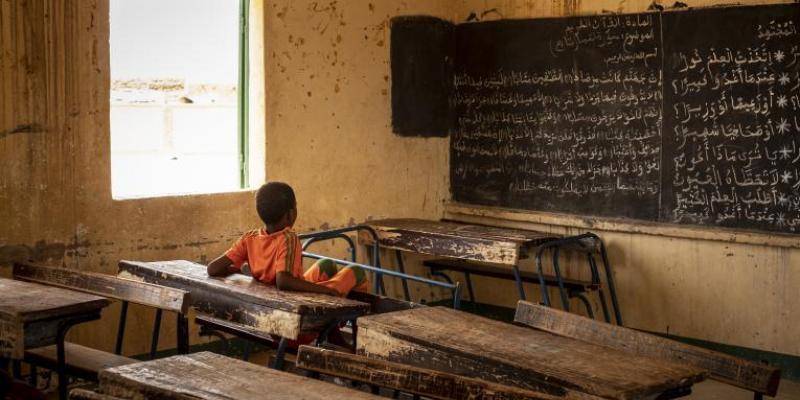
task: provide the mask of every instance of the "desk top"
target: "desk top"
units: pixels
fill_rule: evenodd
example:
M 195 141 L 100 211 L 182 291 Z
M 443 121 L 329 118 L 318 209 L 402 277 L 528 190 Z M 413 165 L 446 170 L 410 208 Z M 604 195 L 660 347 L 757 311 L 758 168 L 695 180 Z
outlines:
M 125 394 L 132 397 L 171 399 L 236 400 L 267 398 L 278 400 L 298 399 L 319 400 L 353 399 L 358 400 L 380 399 L 380 397 L 317 380 L 272 369 L 208 352 L 201 352 L 183 356 L 176 356 L 103 370 L 99 373 L 100 389 L 103 393 L 112 395 Z
M 300 292 L 280 291 L 273 285 L 266 285 L 240 273 L 223 278 L 208 276 L 204 265 L 180 260 L 152 262 L 120 261 L 119 266 L 119 276 L 184 290 L 190 292 L 194 308 L 199 312 L 256 330 L 264 334 L 276 335 L 294 340 L 304 333 L 318 333 L 328 325 L 342 320 L 353 319 L 370 311 L 370 304 L 334 296 Z
M 108 305 L 109 301 L 105 298 L 64 289 L 33 283 L 0 278 L 0 320 L 11 321 L 16 321 L 24 323 L 88 312 L 94 312 Z
M 428 255 L 452 257 L 461 259 L 511 265 L 515 264 L 521 258 L 526 258 L 528 247 L 535 247 L 549 241 L 560 238 L 560 235 L 540 232 L 453 222 L 445 222 L 417 219 L 386 219 L 365 222 L 365 224 L 373 228 L 378 235 L 381 247 L 411 251 Z M 358 238 L 363 243 L 370 244 L 374 241 L 369 233 L 361 231 Z
M 430 368 L 562 396 L 568 394 L 563 391 L 575 391 L 612 399 L 632 399 L 647 398 L 669 390 L 686 388 L 703 379 L 705 375 L 700 369 L 647 357 L 638 356 L 545 332 L 495 321 L 442 307 L 428 307 L 366 317 L 359 319 L 358 353 L 368 356 Z
M 323 314 L 335 310 L 342 311 L 369 312 L 368 304 L 340 297 L 304 292 L 280 291 L 273 285 L 267 285 L 242 274 L 234 274 L 227 277 L 212 277 L 208 276 L 205 265 L 182 260 L 150 262 L 126 261 L 120 261 L 120 276 L 135 279 L 139 277 L 157 276 L 161 278 L 160 284 L 180 288 L 191 292 L 191 285 L 215 290 L 226 295 L 243 301 L 289 312 L 307 315 Z M 177 283 L 186 283 L 190 285 L 188 289 Z

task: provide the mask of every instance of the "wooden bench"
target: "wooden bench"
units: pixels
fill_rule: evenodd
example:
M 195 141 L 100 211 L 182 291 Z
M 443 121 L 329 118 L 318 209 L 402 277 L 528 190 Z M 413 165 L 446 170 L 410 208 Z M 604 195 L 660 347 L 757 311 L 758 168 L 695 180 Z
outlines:
M 178 346 L 180 352 L 188 352 L 188 327 L 184 326 L 190 302 L 189 294 L 181 290 L 118 278 L 114 276 L 22 263 L 16 263 L 13 269 L 14 277 L 21 280 L 88 293 L 122 301 L 123 303 L 117 339 L 116 354 L 98 350 L 72 343 L 65 343 L 65 357 L 67 374 L 88 380 L 97 380 L 97 374 L 101 369 L 135 363 L 139 360 L 121 356 L 127 310 L 127 303 L 132 303 L 155 308 L 157 313 L 151 345 L 151 358 L 154 354 L 158 344 L 161 310 L 176 312 L 178 316 Z M 24 359 L 33 366 L 55 369 L 57 365 L 57 350 L 55 345 L 27 349 Z
M 710 378 L 752 391 L 760 398 L 763 394 L 776 396 L 780 380 L 780 370 L 776 368 L 698 347 L 685 344 L 635 330 L 599 322 L 572 314 L 527 302 L 519 301 L 514 321 L 542 331 L 565 337 L 600 345 L 605 347 L 635 355 L 670 361 L 698 368 L 708 372 Z
M 574 392 L 610 399 L 641 399 L 678 397 L 689 393 L 693 384 L 705 378 L 705 371 L 695 367 L 654 358 L 637 355 L 550 333 L 495 321 L 443 307 L 426 307 L 378 315 L 362 317 L 359 321 L 358 355 L 435 370 L 562 397 Z
M 376 400 L 381 398 L 374 395 L 309 378 L 272 369 L 208 352 L 201 352 L 188 355 L 181 355 L 133 364 L 101 371 L 99 385 L 95 392 L 107 396 L 114 396 L 122 399 L 199 400 L 247 400 L 264 398 L 277 399 L 338 400 Z
M 532 400 L 575 399 L 587 399 L 596 397 L 571 394 L 557 396 L 525 390 L 486 381 L 408 365 L 370 358 L 316 347 L 301 346 L 298 352 L 296 366 L 304 370 L 356 381 L 404 392 L 428 398 L 445 400 L 452 399 Z

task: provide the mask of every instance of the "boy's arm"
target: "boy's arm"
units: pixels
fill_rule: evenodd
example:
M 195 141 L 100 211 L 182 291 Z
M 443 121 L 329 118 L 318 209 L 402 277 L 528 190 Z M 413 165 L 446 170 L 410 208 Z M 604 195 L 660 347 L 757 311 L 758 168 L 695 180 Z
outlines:
M 207 272 L 209 276 L 223 277 L 235 273 L 228 268 L 234 263 L 224 254 L 223 254 L 208 264 L 207 268 Z
M 332 288 L 330 288 L 306 281 L 300 278 L 295 277 L 290 273 L 286 271 L 281 271 L 277 273 L 276 280 L 276 286 L 279 290 L 307 292 L 325 294 L 335 296 L 340 296 L 339 292 Z

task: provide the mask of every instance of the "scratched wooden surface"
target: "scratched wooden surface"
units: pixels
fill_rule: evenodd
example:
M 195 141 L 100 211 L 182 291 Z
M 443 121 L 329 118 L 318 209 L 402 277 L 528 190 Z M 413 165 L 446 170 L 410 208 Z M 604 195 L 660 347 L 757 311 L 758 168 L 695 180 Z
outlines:
M 386 248 L 410 251 L 423 254 L 510 265 L 516 264 L 519 259 L 527 257 L 529 249 L 559 237 L 553 234 L 539 232 L 452 222 L 445 222 L 416 219 L 384 219 L 364 223 L 376 231 L 380 245 Z M 374 240 L 368 232 L 363 231 L 359 232 L 359 241 L 367 245 L 372 244 Z
M 629 353 L 689 365 L 707 371 L 711 378 L 750 390 L 775 396 L 780 380 L 780 369 L 752 362 L 725 354 L 685 344 L 627 328 L 601 322 L 559 310 L 534 304 L 529 302 L 519 301 L 514 321 L 531 327 L 558 335 L 604 346 Z
M 100 371 L 100 393 L 127 399 L 145 399 L 154 398 L 166 400 L 243 400 L 267 398 L 277 400 L 301 399 L 316 400 L 350 399 L 357 400 L 380 399 L 378 396 L 305 377 L 276 370 L 239 360 L 208 352 L 201 352 L 183 356 L 175 356 Z
M 26 347 L 47 343 L 54 343 L 58 319 L 66 317 L 89 313 L 96 313 L 110 303 L 107 299 L 100 297 L 59 288 L 32 283 L 0 278 L 0 356 L 17 359 L 22 358 Z
M 223 278 L 207 276 L 205 265 L 179 260 L 177 261 L 149 262 L 123 261 L 119 263 L 120 277 L 140 280 L 151 283 L 177 288 L 191 293 L 193 307 L 198 311 L 214 317 L 252 328 L 266 334 L 273 334 L 292 339 L 304 333 L 316 332 L 330 322 L 342 319 L 350 319 L 368 313 L 370 309 L 369 304 L 344 298 L 311 293 L 280 291 L 273 285 L 267 285 L 240 274 L 236 274 Z
M 512 325 L 441 307 L 429 307 L 365 317 L 359 320 L 358 354 L 487 380 L 564 397 L 566 391 L 576 391 L 611 399 L 644 399 L 671 390 L 685 389 L 704 378 L 704 372 L 698 368 L 625 353 L 620 351 L 528 328 Z
M 435 399 L 510 400 L 600 399 L 598 397 L 577 393 L 567 393 L 563 396 L 559 396 L 502 385 L 497 383 L 399 363 L 382 360 L 310 346 L 301 346 L 298 352 L 296 364 L 298 368 L 384 387 Z
M 70 391 L 69 396 L 69 400 L 127 400 L 118 397 L 106 395 L 87 389 L 78 388 Z
M 170 311 L 186 313 L 190 304 L 190 297 L 187 291 L 120 278 L 110 275 L 84 272 L 61 268 L 48 267 L 24 263 L 15 263 L 13 270 L 14 278 L 30 282 L 59 287 L 154 307 Z

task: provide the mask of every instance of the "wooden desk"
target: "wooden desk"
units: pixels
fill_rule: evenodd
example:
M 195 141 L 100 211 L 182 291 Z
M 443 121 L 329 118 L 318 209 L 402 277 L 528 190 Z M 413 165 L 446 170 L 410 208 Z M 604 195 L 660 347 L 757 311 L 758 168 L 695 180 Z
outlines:
M 341 399 L 368 400 L 381 398 L 370 394 L 301 376 L 274 370 L 239 360 L 207 352 L 201 352 L 188 355 L 176 356 L 103 370 L 100 374 L 99 392 L 103 395 L 124 399 L 141 398 L 156 398 L 164 400 L 186 400 L 191 399 L 214 400 L 244 400 L 268 398 L 278 400 L 300 399 L 315 400 L 334 400 Z
M 701 369 L 630 354 L 581 341 L 523 327 L 503 323 L 442 307 L 428 307 L 360 318 L 357 353 L 367 356 L 452 373 L 560 396 L 571 396 L 582 393 L 612 399 L 637 399 L 654 398 L 663 394 L 667 398 L 688 394 L 693 383 L 700 381 L 705 377 Z
M 104 298 L 63 289 L 32 283 L 0 278 L 0 358 L 22 360 L 25 354 L 25 349 L 55 344 L 57 348 L 60 399 L 66 399 L 66 378 L 64 374 L 64 341 L 67 331 L 75 324 L 99 319 L 102 308 L 108 305 L 109 301 Z
M 559 238 L 559 235 L 523 230 L 450 222 L 444 222 L 416 219 L 384 219 L 364 223 L 376 232 L 380 246 L 389 249 L 408 251 L 429 255 L 447 257 L 513 266 L 521 259 L 529 258 L 531 250 L 542 244 Z M 367 232 L 360 231 L 358 240 L 365 245 L 372 245 L 375 239 Z
M 226 320 L 259 330 L 267 334 L 272 334 L 291 339 L 296 339 L 303 333 L 317 333 L 331 323 L 355 318 L 368 312 L 370 308 L 368 304 L 343 298 L 311 293 L 280 291 L 273 285 L 266 285 L 242 274 L 234 274 L 224 278 L 208 276 L 204 265 L 182 260 L 151 262 L 121 261 L 119 265 L 119 276 L 176 288 L 190 292 L 195 310 L 216 318 Z

